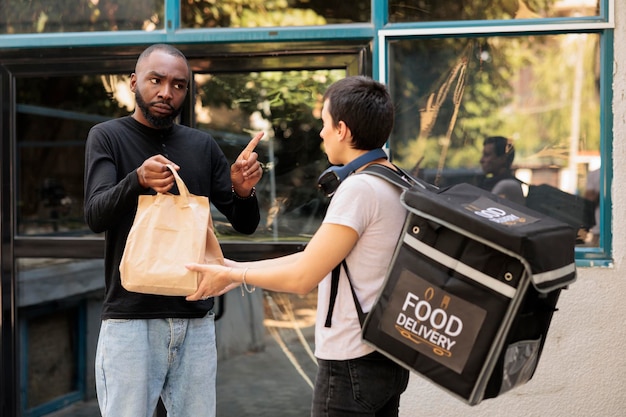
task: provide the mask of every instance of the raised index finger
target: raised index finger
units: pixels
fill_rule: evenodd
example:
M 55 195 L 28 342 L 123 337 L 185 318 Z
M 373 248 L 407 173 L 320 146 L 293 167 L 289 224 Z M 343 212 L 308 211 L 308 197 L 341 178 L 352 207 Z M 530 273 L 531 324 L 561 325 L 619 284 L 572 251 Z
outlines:
M 264 132 L 260 132 L 252 138 L 249 143 L 246 147 L 242 152 L 242 155 L 247 159 L 249 156 L 254 150 L 264 135 Z

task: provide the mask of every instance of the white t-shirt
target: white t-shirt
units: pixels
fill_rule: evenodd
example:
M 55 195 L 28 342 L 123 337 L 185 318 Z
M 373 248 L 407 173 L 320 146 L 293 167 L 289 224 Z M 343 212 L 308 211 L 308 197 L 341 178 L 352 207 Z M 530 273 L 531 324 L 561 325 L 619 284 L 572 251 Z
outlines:
M 383 179 L 367 174 L 350 175 L 341 185 L 332 198 L 323 222 L 347 226 L 355 230 L 359 236 L 357 243 L 346 259 L 355 291 L 364 312 L 369 312 L 373 305 L 384 282 L 385 276 L 403 226 L 407 210 L 401 205 L 399 197 L 402 190 Z M 316 357 L 327 360 L 343 360 L 356 358 L 371 353 L 374 349 L 362 341 L 361 328 L 345 270 L 341 268 L 338 290 L 330 328 L 325 327 L 330 295 L 331 273 L 318 284 L 318 297 L 315 339 L 316 343 L 315 352 Z
M 525 199 L 522 188 L 520 182 L 514 179 L 504 179 L 495 184 L 491 192 L 501 197 L 522 205 L 525 205 Z

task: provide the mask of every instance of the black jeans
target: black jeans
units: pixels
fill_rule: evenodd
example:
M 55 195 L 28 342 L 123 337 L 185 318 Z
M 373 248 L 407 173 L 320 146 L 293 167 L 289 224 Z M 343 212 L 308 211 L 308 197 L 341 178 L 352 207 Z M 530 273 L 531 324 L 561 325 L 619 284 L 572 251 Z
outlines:
M 313 397 L 311 417 L 398 417 L 400 395 L 406 390 L 410 372 L 378 352 L 374 352 L 363 357 L 344 361 L 331 361 L 318 359 L 318 369 Z

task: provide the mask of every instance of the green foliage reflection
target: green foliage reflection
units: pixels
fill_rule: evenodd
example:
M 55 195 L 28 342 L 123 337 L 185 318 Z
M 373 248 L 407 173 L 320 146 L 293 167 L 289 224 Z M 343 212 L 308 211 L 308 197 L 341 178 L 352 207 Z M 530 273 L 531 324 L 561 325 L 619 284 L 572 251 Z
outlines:
M 392 44 L 393 53 L 391 86 L 399 112 L 391 144 L 398 162 L 406 168 L 414 168 L 418 162 L 420 167 L 441 170 L 445 168 L 478 168 L 483 139 L 493 134 L 512 138 L 517 149 L 515 166 L 528 168 L 543 167 L 567 168 L 581 154 L 598 154 L 600 147 L 600 111 L 598 61 L 599 36 L 594 34 L 567 34 L 563 35 L 416 40 L 399 41 Z
M 0 34 L 39 33 L 70 32 L 114 31 L 127 30 L 151 30 L 163 28 L 163 12 L 164 0 L 134 0 L 130 1 L 110 0 L 22 0 L 16 1 L 0 0 L 0 4 L 2 11 L 0 15 Z

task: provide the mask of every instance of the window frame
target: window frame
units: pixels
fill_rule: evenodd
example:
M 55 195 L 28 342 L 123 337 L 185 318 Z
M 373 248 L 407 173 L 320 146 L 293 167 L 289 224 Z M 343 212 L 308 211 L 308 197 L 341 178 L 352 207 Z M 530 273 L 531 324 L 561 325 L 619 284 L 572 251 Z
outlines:
M 376 79 L 387 82 L 387 43 L 394 38 L 512 33 L 523 35 L 540 32 L 553 33 L 594 31 L 601 34 L 601 140 L 600 149 L 602 161 L 600 215 L 602 228 L 599 248 L 576 248 L 576 266 L 612 266 L 611 201 L 613 120 L 612 107 L 614 5 L 616 0 L 600 0 L 600 12 L 598 16 L 579 18 L 558 18 L 517 21 L 481 21 L 406 23 L 388 23 L 388 0 L 371 0 L 371 21 L 366 23 L 280 28 L 246 28 L 180 29 L 180 0 L 163 0 L 165 4 L 164 28 L 156 31 L 135 31 L 23 34 L 0 34 L 0 86 L 3 92 L 0 102 L 0 116 L 3 142 L 0 146 L 0 153 L 6 161 L 14 152 L 14 140 L 11 136 L 12 105 L 15 74 L 61 71 L 72 72 L 72 61 L 54 57 L 65 57 L 67 52 L 82 50 L 84 55 L 92 53 L 84 49 L 94 48 L 92 56 L 105 56 L 112 59 L 83 62 L 82 69 L 93 68 L 101 62 L 115 66 L 126 60 L 134 62 L 138 49 L 145 45 L 162 42 L 178 45 L 196 45 L 200 48 L 222 49 L 224 53 L 246 53 L 263 45 L 284 46 L 321 43 L 348 44 L 352 42 L 369 43 L 371 55 L 363 64 L 368 67 L 359 72 L 370 73 Z M 2 410 L 8 414 L 21 408 L 17 402 L 20 387 L 15 385 L 18 340 L 15 320 L 17 312 L 15 301 L 16 283 L 14 274 L 16 259 L 22 257 L 67 257 L 102 258 L 104 242 L 102 238 L 76 239 L 63 238 L 53 241 L 36 238 L 14 236 L 14 214 L 9 206 L 15 183 L 14 163 L 12 159 L 0 168 L 0 175 L 3 185 L 0 189 L 0 231 L 3 241 L 0 257 L 3 261 L 0 288 L 3 298 L 2 308 L 3 356 L 0 378 L 3 403 Z M 284 245 L 254 243 L 241 248 L 240 256 L 242 260 L 251 259 L 260 251 L 271 257 L 302 250 L 302 244 Z M 36 53 L 41 58 L 35 63 L 32 58 Z M 116 53 L 111 53 L 107 48 L 114 48 Z
M 534 33 L 559 33 L 594 32 L 601 34 L 601 123 L 602 127 L 600 152 L 602 160 L 600 209 L 601 229 L 599 248 L 576 248 L 576 257 L 578 266 L 608 266 L 612 265 L 611 204 L 610 188 L 612 176 L 612 92 L 610 87 L 612 83 L 614 12 L 614 0 L 600 0 L 600 10 L 597 16 L 508 20 L 456 21 L 397 23 L 389 23 L 388 0 L 371 0 L 371 21 L 366 23 L 338 24 L 319 26 L 276 28 L 236 28 L 182 29 L 180 19 L 180 0 L 164 0 L 164 29 L 151 31 L 86 32 L 0 35 L 0 50 L 19 51 L 41 48 L 44 55 L 50 48 L 115 47 L 128 46 L 131 50 L 137 45 L 161 42 L 176 44 L 195 44 L 228 49 L 235 47 L 253 48 L 260 44 L 286 44 L 316 42 L 371 42 L 371 55 L 372 76 L 379 81 L 387 82 L 388 45 L 390 40 L 418 37 L 476 36 L 483 35 L 514 34 L 522 36 Z
M 614 0 L 600 0 L 600 15 L 576 19 L 572 18 L 532 19 L 521 21 L 503 20 L 485 21 L 441 22 L 415 23 L 401 23 L 387 24 L 377 31 L 377 44 L 374 50 L 376 60 L 373 64 L 375 76 L 378 80 L 385 83 L 389 83 L 389 64 L 388 59 L 390 43 L 397 40 L 416 39 L 426 39 L 448 37 L 465 37 L 510 35 L 522 36 L 533 34 L 595 33 L 600 35 L 600 101 L 601 111 L 600 154 L 602 163 L 600 175 L 600 239 L 597 247 L 576 247 L 576 265 L 580 267 L 609 267 L 613 265 L 612 254 L 611 184 L 613 168 L 612 161 L 613 116 L 612 111 L 613 96 L 612 91 L 613 75 L 612 70 L 613 62 Z M 378 12 L 386 17 L 387 9 Z
M 86 237 L 66 236 L 31 236 L 18 233 L 16 198 L 20 161 L 18 157 L 19 148 L 16 136 L 15 124 L 16 113 L 21 109 L 16 103 L 17 98 L 18 78 L 61 76 L 80 76 L 87 74 L 107 72 L 127 74 L 134 64 L 138 55 L 144 47 L 139 45 L 131 48 L 96 48 L 89 50 L 79 48 L 73 51 L 66 51 L 62 48 L 48 49 L 36 60 L 28 59 L 34 52 L 15 51 L 7 56 L 0 66 L 0 83 L 4 88 L 6 102 L 0 102 L 0 117 L 12 121 L 4 126 L 1 154 L 8 163 L 3 165 L 3 185 L 0 196 L 3 217 L 0 227 L 6 242 L 0 255 L 7 270 L 6 277 L 12 280 L 3 281 L 0 289 L 8 291 L 12 294 L 7 306 L 11 306 L 11 315 L 6 315 L 6 319 L 16 319 L 11 326 L 4 324 L 7 333 L 3 341 L 15 340 L 14 347 L 27 346 L 24 323 L 27 317 L 18 302 L 19 286 L 17 265 L 22 258 L 46 258 L 101 259 L 104 253 L 104 237 L 95 235 Z M 309 69 L 338 68 L 353 74 L 372 70 L 367 58 L 370 53 L 367 42 L 350 42 L 315 44 L 310 42 L 304 45 L 292 43 L 289 58 L 268 52 L 269 48 L 281 48 L 281 44 L 258 44 L 247 46 L 227 57 L 207 55 L 205 45 L 179 45 L 194 68 L 206 68 L 195 72 L 209 72 L 209 67 L 218 72 L 226 72 L 234 65 L 243 72 L 265 70 L 285 70 L 305 67 Z M 18 385 L 15 381 L 25 381 L 24 373 L 15 377 L 17 371 L 26 369 L 27 358 L 15 348 L 6 362 L 18 365 L 4 368 L 5 374 L 0 382 L 6 394 L 15 402 L 6 406 L 34 416 L 49 411 L 61 404 L 67 404 L 84 398 L 84 387 L 68 393 L 62 397 L 27 410 L 26 401 L 29 393 L 27 387 Z M 270 258 L 302 251 L 306 244 L 304 240 L 281 240 L 276 242 L 262 241 L 222 241 L 222 248 L 226 256 L 233 259 L 250 260 L 258 259 L 260 254 Z M 189 94 L 181 115 L 184 124 L 193 125 L 193 97 Z M 59 110 L 25 106 L 21 108 L 30 112 L 50 111 L 60 117 L 75 118 L 76 114 Z M 85 372 L 81 371 L 78 382 L 83 383 L 85 379 Z M 18 394 L 11 394 L 4 381 L 10 387 L 14 387 Z M 219 304 L 218 317 L 223 313 L 223 304 Z M 78 365 L 84 365 L 85 359 L 81 357 Z M 311 59 L 317 55 L 325 59 Z M 84 336 L 82 329 L 79 335 Z
M 352 74 L 366 72 L 371 70 L 367 57 L 370 52 L 364 42 L 345 42 L 338 45 L 327 43 L 313 44 L 308 42 L 306 50 L 301 44 L 291 43 L 291 57 L 275 56 L 265 48 L 280 47 L 282 44 L 254 44 L 255 51 L 245 50 L 245 58 L 239 57 L 236 53 L 229 57 L 212 56 L 206 53 L 206 48 L 198 48 L 193 45 L 184 45 L 180 46 L 194 69 L 194 73 L 200 74 L 210 72 L 220 73 L 228 72 L 230 67 L 236 64 L 241 72 L 300 69 L 314 69 L 333 68 L 344 69 Z M 110 56 L 82 63 L 80 50 L 73 56 L 63 56 L 62 50 L 50 50 L 44 66 L 26 62 L 13 56 L 4 66 L 11 81 L 11 90 L 16 89 L 16 77 L 33 77 L 49 75 L 60 76 L 71 76 L 103 72 L 103 62 L 114 61 L 104 70 L 113 73 L 127 73 L 132 66 L 143 47 L 132 48 L 132 54 L 110 51 Z M 66 236 L 34 236 L 18 233 L 18 219 L 16 214 L 12 219 L 10 224 L 15 258 L 52 257 L 98 258 L 102 256 L 104 247 L 104 237 L 95 235 L 78 237 Z M 266 253 L 275 256 L 301 251 L 309 239 L 280 239 L 276 241 L 256 241 L 243 238 L 238 240 L 221 242 L 225 254 L 232 258 L 255 259 L 259 253 Z M 188 95 L 181 117 L 184 125 L 194 125 L 193 106 L 192 96 Z M 18 154 L 19 148 L 17 144 L 9 154 L 15 168 L 19 165 Z M 14 170 L 11 181 L 12 189 L 17 190 L 18 171 Z M 323 60 L 313 60 L 309 63 L 303 65 L 302 60 L 314 56 L 324 56 Z M 12 201 L 8 212 L 17 211 L 16 201 Z M 13 112 L 17 112 L 18 106 L 11 106 Z M 9 118 L 14 119 L 16 114 L 11 114 Z

